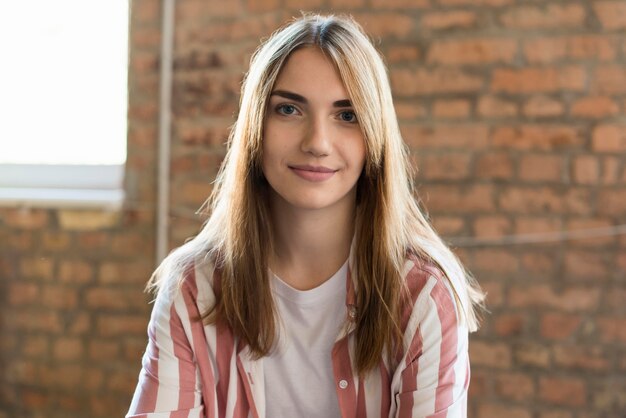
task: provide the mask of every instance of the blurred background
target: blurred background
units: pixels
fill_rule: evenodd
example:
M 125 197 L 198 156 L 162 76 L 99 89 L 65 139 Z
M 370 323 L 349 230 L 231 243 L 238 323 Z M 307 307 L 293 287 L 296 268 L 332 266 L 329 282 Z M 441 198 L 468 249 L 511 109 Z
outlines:
M 468 416 L 475 418 L 601 418 L 626 416 L 626 0 L 279 0 L 59 1 L 0 2 L 0 397 L 0 418 L 119 417 L 127 411 L 139 373 L 151 305 L 143 288 L 153 269 L 167 252 L 198 232 L 205 215 L 195 213 L 209 194 L 238 105 L 240 83 L 258 42 L 301 10 L 352 14 L 371 36 L 388 64 L 397 113 L 414 162 L 419 195 L 433 222 L 488 293 L 489 313 L 481 330 L 470 338 L 472 373 Z

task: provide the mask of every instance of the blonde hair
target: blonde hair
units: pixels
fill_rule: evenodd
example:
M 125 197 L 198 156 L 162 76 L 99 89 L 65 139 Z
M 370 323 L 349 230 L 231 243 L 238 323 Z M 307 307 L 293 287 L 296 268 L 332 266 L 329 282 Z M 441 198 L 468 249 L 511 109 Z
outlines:
M 439 266 L 447 278 L 455 294 L 460 317 L 471 331 L 478 329 L 477 307 L 482 306 L 484 296 L 478 285 L 436 233 L 420 210 L 413 193 L 411 168 L 395 114 L 387 72 L 381 57 L 358 24 L 352 18 L 307 14 L 279 29 L 256 50 L 243 84 L 238 118 L 230 134 L 227 153 L 216 180 L 212 195 L 205 203 L 210 215 L 197 236 L 169 254 L 153 274 L 148 287 L 161 289 L 168 277 L 179 277 L 197 257 L 209 257 L 220 272 L 220 285 L 215 306 L 202 317 L 209 323 L 224 321 L 235 335 L 242 339 L 256 356 L 266 356 L 272 349 L 278 329 L 268 275 L 268 255 L 272 253 L 272 238 L 268 202 L 268 185 L 261 170 L 263 126 L 268 99 L 281 69 L 294 50 L 307 46 L 319 47 L 335 64 L 357 115 L 364 136 L 367 156 L 364 170 L 357 187 L 358 202 L 355 224 L 354 271 L 357 308 L 355 356 L 356 369 L 361 373 L 376 367 L 386 346 L 388 355 L 401 343 L 400 315 L 405 293 L 402 270 L 408 255 L 414 254 Z

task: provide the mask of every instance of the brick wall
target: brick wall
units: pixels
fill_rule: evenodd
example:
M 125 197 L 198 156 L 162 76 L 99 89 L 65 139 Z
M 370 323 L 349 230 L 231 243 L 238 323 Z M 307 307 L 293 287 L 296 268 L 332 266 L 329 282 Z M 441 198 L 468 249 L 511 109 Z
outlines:
M 223 144 L 237 107 L 239 84 L 257 42 L 301 9 L 352 13 L 373 37 L 389 64 L 395 101 L 405 139 L 413 151 L 420 194 L 438 230 L 451 241 L 487 291 L 490 310 L 482 330 L 470 339 L 473 371 L 469 416 L 483 418 L 568 418 L 621 417 L 626 407 L 626 235 L 538 243 L 506 244 L 509 235 L 611 227 L 626 222 L 626 1 L 424 0 L 252 0 L 246 1 L 178 0 L 176 12 L 170 248 L 196 233 L 203 219 L 194 214 L 209 192 L 224 150 Z M 157 0 L 134 0 L 132 9 L 128 156 L 126 190 L 129 198 L 125 209 L 117 213 L 72 210 L 0 208 L 0 417 L 121 416 L 127 408 L 140 366 L 149 309 L 142 287 L 153 267 L 160 8 Z

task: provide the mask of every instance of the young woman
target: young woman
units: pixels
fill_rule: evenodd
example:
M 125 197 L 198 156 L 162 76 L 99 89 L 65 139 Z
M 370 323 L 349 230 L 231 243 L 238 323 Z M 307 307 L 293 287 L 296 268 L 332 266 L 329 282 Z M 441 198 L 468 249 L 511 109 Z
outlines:
M 467 349 L 468 332 L 477 329 L 476 307 L 482 304 L 483 293 L 425 219 L 414 199 L 409 165 L 393 107 L 389 83 L 383 61 L 356 22 L 346 17 L 307 15 L 278 30 L 256 52 L 243 85 L 240 112 L 230 138 L 228 151 L 210 200 L 210 216 L 198 236 L 170 254 L 152 276 L 151 286 L 159 290 L 148 330 L 149 340 L 137 389 L 127 417 L 465 417 L 470 372 Z

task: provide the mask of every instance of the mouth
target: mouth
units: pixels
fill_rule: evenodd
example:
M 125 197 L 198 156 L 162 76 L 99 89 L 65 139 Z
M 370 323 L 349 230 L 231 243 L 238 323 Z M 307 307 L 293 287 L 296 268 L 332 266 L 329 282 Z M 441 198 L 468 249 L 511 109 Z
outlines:
M 327 180 L 331 178 L 338 170 L 322 166 L 300 165 L 289 165 L 289 169 L 297 175 L 305 180 L 313 182 L 319 182 Z

